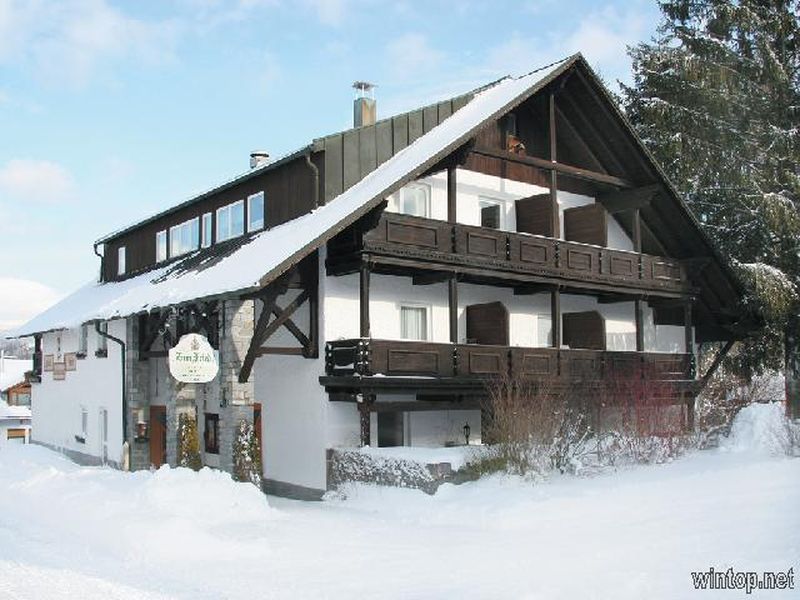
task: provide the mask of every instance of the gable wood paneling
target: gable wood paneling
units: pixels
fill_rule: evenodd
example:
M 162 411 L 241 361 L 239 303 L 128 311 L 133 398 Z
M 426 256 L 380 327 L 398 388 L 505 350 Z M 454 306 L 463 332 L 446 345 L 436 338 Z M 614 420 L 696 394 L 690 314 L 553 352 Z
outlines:
M 562 318 L 562 339 L 564 344 L 571 348 L 606 350 L 605 322 L 602 316 L 596 311 L 585 311 L 586 312 L 563 313 Z
M 329 201 L 336 197 L 372 171 L 389 158 L 435 127 L 469 101 L 473 95 L 467 94 L 387 119 L 379 121 L 375 124 L 335 134 L 316 140 L 315 147 L 324 151 L 325 174 L 324 183 L 324 201 Z
M 314 181 L 311 169 L 301 157 L 271 171 L 267 171 L 221 191 L 123 234 L 107 243 L 104 250 L 103 275 L 106 281 L 117 279 L 117 249 L 122 246 L 126 246 L 126 273 L 123 277 L 152 268 L 156 263 L 156 233 L 208 212 L 213 214 L 213 234 L 216 235 L 216 209 L 239 200 L 246 200 L 247 196 L 261 191 L 265 191 L 266 227 L 273 227 L 310 211 L 313 207 L 313 189 Z
M 501 301 L 482 304 L 468 305 L 466 309 L 467 342 L 471 343 L 507 346 L 509 342 L 509 317 L 508 310 Z
M 603 206 L 596 203 L 564 210 L 564 236 L 566 240 L 607 247 L 607 212 Z

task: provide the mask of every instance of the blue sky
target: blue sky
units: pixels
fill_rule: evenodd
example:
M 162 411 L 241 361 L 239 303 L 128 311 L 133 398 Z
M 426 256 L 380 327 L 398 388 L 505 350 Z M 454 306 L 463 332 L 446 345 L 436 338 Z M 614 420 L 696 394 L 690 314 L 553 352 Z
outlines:
M 327 0 L 181 0 L 163 1 L 61 0 L 0 0 L 0 330 L 12 326 L 97 275 L 98 259 L 92 252 L 92 241 L 106 233 L 173 204 L 246 170 L 249 151 L 262 148 L 277 156 L 324 134 L 349 127 L 352 117 L 352 81 L 362 78 L 377 84 L 379 118 L 463 91 L 507 74 L 520 74 L 580 50 L 607 81 L 628 80 L 630 67 L 624 47 L 652 36 L 659 17 L 655 0 L 619 0 L 612 2 L 533 0 L 528 2 Z

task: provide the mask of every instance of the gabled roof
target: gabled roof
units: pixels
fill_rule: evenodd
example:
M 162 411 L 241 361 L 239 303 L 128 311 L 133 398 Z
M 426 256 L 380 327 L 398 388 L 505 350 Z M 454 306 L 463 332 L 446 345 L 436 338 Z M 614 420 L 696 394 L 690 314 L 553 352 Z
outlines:
M 210 251 L 198 251 L 175 263 L 119 282 L 89 283 L 14 331 L 5 333 L 10 337 L 23 337 L 38 333 L 77 326 L 84 322 L 117 318 L 176 304 L 260 288 L 279 276 L 294 264 L 367 213 L 385 198 L 456 150 L 476 134 L 483 124 L 498 117 L 527 99 L 584 58 L 577 55 L 517 78 L 507 77 L 475 94 L 474 98 L 451 116 L 390 158 L 333 200 L 310 213 L 257 234 L 225 255 L 226 246 Z
M 25 382 L 25 373 L 33 369 L 32 359 L 21 359 L 9 357 L 3 357 L 0 361 L 0 393 L 14 386 Z

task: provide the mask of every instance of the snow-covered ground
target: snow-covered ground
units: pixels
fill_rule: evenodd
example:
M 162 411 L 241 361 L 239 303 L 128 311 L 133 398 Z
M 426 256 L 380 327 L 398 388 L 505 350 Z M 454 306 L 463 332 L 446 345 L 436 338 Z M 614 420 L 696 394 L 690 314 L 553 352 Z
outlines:
M 743 416 L 725 448 L 695 454 L 667 465 L 632 468 L 588 479 L 564 475 L 536 485 L 500 476 L 461 486 L 444 485 L 434 497 L 410 490 L 357 486 L 322 503 L 303 503 L 264 497 L 249 484 L 235 484 L 222 472 L 161 469 L 157 472 L 127 474 L 109 469 L 78 467 L 56 454 L 35 446 L 7 448 L 0 452 L 0 598 L 444 598 L 740 598 L 743 591 L 694 591 L 689 572 L 709 569 L 800 571 L 800 459 L 781 456 L 768 438 L 778 407 L 758 407 Z M 798 589 L 757 593 L 749 597 L 797 597 Z

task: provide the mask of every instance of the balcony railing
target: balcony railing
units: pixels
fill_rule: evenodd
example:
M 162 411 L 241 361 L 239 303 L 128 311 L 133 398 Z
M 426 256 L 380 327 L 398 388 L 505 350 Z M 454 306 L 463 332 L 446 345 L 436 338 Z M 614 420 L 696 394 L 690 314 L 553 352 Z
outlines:
M 326 372 L 327 376 L 467 378 L 489 378 L 508 374 L 518 376 L 548 380 L 569 381 L 611 381 L 623 379 L 637 379 L 667 381 L 685 381 L 694 379 L 694 369 L 691 355 L 685 354 L 607 351 L 575 349 L 534 348 L 387 340 L 367 338 L 335 341 L 326 343 Z
M 357 251 L 419 260 L 453 264 L 561 279 L 592 282 L 644 289 L 683 292 L 690 288 L 684 268 L 679 261 L 663 257 L 607 248 L 524 233 L 510 232 L 385 212 L 381 216 L 376 227 L 363 234 L 362 238 L 339 239 L 332 246 L 332 253 L 344 254 Z

